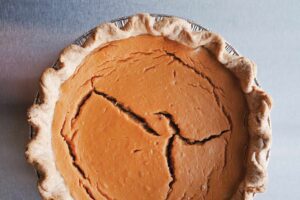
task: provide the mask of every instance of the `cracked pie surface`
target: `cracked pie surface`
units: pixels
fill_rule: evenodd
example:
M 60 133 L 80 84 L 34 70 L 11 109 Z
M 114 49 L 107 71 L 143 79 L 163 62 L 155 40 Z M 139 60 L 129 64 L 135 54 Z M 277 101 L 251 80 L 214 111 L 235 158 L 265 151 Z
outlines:
M 170 17 L 157 21 L 148 14 L 140 14 L 130 18 L 126 25 L 120 29 L 111 23 L 100 25 L 82 47 L 71 45 L 62 52 L 60 58 L 60 69 L 48 68 L 41 78 L 42 103 L 33 105 L 29 112 L 29 120 L 35 129 L 36 134 L 28 145 L 27 158 L 36 168 L 41 175 L 38 187 L 43 198 L 59 200 L 67 199 L 116 200 L 147 199 L 151 200 L 204 199 L 252 199 L 255 193 L 264 191 L 266 179 L 266 168 L 269 155 L 271 136 L 269 113 L 271 106 L 270 97 L 254 84 L 256 72 L 254 64 L 246 58 L 228 54 L 225 50 L 224 40 L 219 36 L 210 32 L 193 32 L 189 23 L 181 19 Z

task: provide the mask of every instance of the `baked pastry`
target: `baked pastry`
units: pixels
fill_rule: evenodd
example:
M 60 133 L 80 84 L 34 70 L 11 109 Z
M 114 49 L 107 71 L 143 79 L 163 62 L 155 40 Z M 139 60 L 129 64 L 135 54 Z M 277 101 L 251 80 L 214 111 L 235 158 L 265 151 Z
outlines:
M 109 199 L 157 199 L 252 199 L 255 193 L 264 191 L 266 177 L 266 168 L 269 155 L 271 136 L 269 117 L 271 102 L 270 97 L 255 84 L 256 68 L 254 63 L 244 57 L 230 54 L 225 50 L 225 43 L 221 36 L 207 31 L 193 32 L 189 23 L 184 20 L 172 17 L 167 17 L 157 20 L 146 13 L 130 17 L 124 27 L 119 28 L 113 23 L 101 24 L 82 46 L 72 45 L 63 50 L 59 59 L 60 69 L 47 68 L 43 74 L 41 80 L 42 102 L 31 107 L 28 113 L 30 124 L 34 127 L 36 134 L 29 144 L 26 154 L 29 162 L 33 164 L 41 175 L 38 186 L 43 199 L 78 199 Z

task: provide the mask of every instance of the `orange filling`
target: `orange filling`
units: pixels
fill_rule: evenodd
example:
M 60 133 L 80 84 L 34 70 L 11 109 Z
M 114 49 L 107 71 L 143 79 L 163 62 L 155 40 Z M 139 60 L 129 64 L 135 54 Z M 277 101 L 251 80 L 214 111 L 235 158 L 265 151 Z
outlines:
M 193 49 L 162 37 L 144 35 L 109 43 L 90 54 L 76 71 L 61 87 L 61 96 L 56 105 L 52 129 L 53 133 L 52 143 L 57 167 L 74 199 L 115 199 L 119 200 L 144 199 L 230 199 L 237 189 L 245 174 L 245 158 L 248 136 L 247 129 L 244 124 L 247 113 L 247 105 L 238 83 L 231 73 L 223 66 L 204 48 Z

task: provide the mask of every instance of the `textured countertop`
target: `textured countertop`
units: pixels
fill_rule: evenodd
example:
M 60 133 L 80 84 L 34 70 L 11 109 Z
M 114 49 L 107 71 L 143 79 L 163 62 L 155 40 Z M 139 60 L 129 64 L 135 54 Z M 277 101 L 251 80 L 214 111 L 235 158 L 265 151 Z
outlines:
M 267 191 L 263 194 L 258 194 L 255 199 L 267 200 L 300 199 L 300 108 L 299 104 L 300 94 L 300 2 L 296 0 L 282 1 L 278 0 L 268 1 L 240 1 L 236 0 L 226 1 L 201 1 L 193 0 L 189 1 L 169 0 L 163 1 L 151 0 L 143 2 L 135 0 L 103 1 L 86 1 L 76 0 L 72 1 L 20 0 L 0 0 L 0 162 L 0 200 L 40 199 L 36 186 L 36 175 L 33 169 L 26 163 L 24 155 L 25 145 L 28 141 L 28 126 L 26 122 L 26 109 L 31 103 L 38 86 L 38 79 L 43 70 L 54 62 L 61 49 L 82 34 L 100 23 L 139 12 L 147 12 L 174 15 L 189 19 L 211 29 L 225 37 L 241 54 L 245 55 L 256 62 L 258 66 L 258 78 L 263 88 L 271 94 L 274 100 L 274 107 L 272 111 L 273 142 L 269 167 L 269 179 Z

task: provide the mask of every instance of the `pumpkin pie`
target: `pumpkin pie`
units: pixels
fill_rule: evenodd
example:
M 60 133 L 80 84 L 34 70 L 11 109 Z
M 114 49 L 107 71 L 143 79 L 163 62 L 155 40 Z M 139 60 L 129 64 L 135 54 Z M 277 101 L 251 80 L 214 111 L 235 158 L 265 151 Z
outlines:
M 147 14 L 140 14 L 129 18 L 128 22 L 121 29 L 111 22 L 100 25 L 82 46 L 72 45 L 63 50 L 59 59 L 59 69 L 47 68 L 41 78 L 41 102 L 32 106 L 28 112 L 29 120 L 36 133 L 30 142 L 26 153 L 28 161 L 34 165 L 40 175 L 38 187 L 43 199 L 66 200 L 136 200 L 151 200 L 206 199 L 221 200 L 226 199 L 247 200 L 252 199 L 255 193 L 264 191 L 271 138 L 269 115 L 271 104 L 270 97 L 255 84 L 256 68 L 254 63 L 244 57 L 228 53 L 223 39 L 219 35 L 206 31 L 192 31 L 191 25 L 187 21 L 173 17 L 165 17 L 159 20 Z

